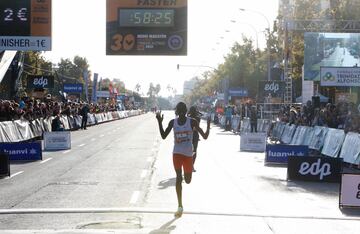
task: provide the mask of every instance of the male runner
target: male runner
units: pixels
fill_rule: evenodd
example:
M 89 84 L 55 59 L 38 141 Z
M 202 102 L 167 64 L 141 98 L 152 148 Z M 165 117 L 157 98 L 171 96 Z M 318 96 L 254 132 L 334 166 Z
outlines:
M 208 119 L 207 125 L 207 129 L 205 133 L 203 131 L 199 126 L 199 123 L 195 120 L 191 118 L 186 117 L 187 109 L 186 104 L 182 102 L 179 102 L 176 107 L 175 113 L 178 118 L 173 119 L 169 122 L 168 126 L 164 132 L 162 123 L 164 116 L 159 112 L 155 115 L 158 121 L 160 133 L 163 139 L 165 139 L 173 128 L 174 133 L 174 137 L 173 160 L 174 168 L 176 172 L 176 190 L 178 202 L 178 208 L 175 213 L 175 217 L 180 218 L 183 212 L 182 195 L 182 167 L 184 171 L 184 178 L 186 183 L 189 184 L 192 178 L 193 160 L 193 147 L 192 143 L 193 133 L 194 128 L 205 139 L 207 139 L 209 134 L 210 128 L 210 119 Z
M 195 130 L 194 129 L 193 136 L 193 141 L 192 139 L 193 147 L 193 172 L 197 172 L 196 171 L 194 166 L 197 155 L 197 150 L 199 138 L 199 133 Z M 195 119 L 200 125 L 200 123 L 202 114 L 198 111 L 196 106 L 191 106 L 188 112 L 188 117 Z

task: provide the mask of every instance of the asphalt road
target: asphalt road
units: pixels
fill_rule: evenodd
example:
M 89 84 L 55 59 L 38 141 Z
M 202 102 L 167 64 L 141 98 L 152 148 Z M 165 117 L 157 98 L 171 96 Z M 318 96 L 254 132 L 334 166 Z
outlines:
M 212 127 L 209 139 L 200 141 L 195 173 L 191 184 L 183 184 L 184 215 L 179 219 L 174 219 L 173 213 L 177 207 L 175 188 L 175 174 L 173 170 L 171 155 L 173 137 L 172 132 L 165 141 L 160 139 L 154 115 L 150 113 L 145 115 L 117 121 L 93 127 L 86 131 L 73 132 L 72 136 L 73 146 L 71 151 L 55 152 L 47 152 L 42 164 L 36 162 L 25 164 L 12 165 L 13 172 L 25 171 L 11 178 L 0 180 L 0 209 L 10 209 L 11 214 L 0 214 L 0 233 L 19 233 L 7 230 L 27 230 L 20 233 L 192 233 L 275 233 L 280 234 L 303 233 L 358 233 L 360 229 L 360 211 L 345 212 L 338 209 L 339 184 L 287 181 L 286 176 L 286 167 L 272 166 L 264 166 L 264 153 L 239 152 L 240 139 L 238 135 L 224 131 L 216 126 Z M 174 116 L 173 112 L 165 112 L 164 126 Z
M 84 208 L 104 208 L 138 206 L 143 205 L 152 172 L 152 168 L 159 143 L 156 121 L 152 113 L 111 122 L 88 128 L 88 130 L 84 130 L 72 132 L 72 150 L 52 152 L 43 152 L 43 161 L 27 163 L 11 164 L 11 170 L 12 178 L 0 179 L 0 208 L 5 209 Z M 0 229 L 59 229 L 80 227 L 97 220 L 97 216 L 89 214 L 76 215 L 42 215 L 0 215 Z M 130 219 L 138 220 L 137 215 Z

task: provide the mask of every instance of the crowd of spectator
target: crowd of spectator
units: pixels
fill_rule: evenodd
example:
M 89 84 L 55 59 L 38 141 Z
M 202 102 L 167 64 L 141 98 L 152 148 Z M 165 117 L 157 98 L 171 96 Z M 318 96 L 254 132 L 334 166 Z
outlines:
M 284 106 L 279 113 L 278 120 L 292 124 L 306 126 L 326 126 L 324 127 L 343 129 L 347 132 L 360 132 L 360 116 L 358 108 L 354 103 L 343 102 L 336 104 L 327 103 L 327 104 L 320 107 L 315 107 L 311 101 L 308 101 L 306 105 L 300 106 Z
M 111 111 L 115 111 L 118 109 L 116 105 L 108 103 L 103 104 L 99 104 L 80 102 L 72 102 L 70 101 L 64 102 L 53 100 L 48 95 L 45 99 L 24 98 L 17 100 L 0 100 L 0 121 L 11 121 L 20 119 L 24 119 L 30 121 L 40 118 L 46 118 L 51 116 L 64 115 L 71 116 L 81 115 L 81 111 L 86 104 L 89 109 L 89 113 L 101 113 Z

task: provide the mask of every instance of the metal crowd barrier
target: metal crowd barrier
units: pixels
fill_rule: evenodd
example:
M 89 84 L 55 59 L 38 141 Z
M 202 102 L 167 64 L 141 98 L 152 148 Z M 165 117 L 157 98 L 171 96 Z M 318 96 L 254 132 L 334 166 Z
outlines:
M 314 150 L 325 156 L 336 158 L 340 157 L 347 163 L 359 165 L 360 163 L 360 134 L 352 132 L 345 134 L 344 130 L 339 129 L 335 129 L 319 126 L 312 127 L 291 125 L 281 122 L 276 122 L 273 127 L 270 137 L 281 141 L 281 143 L 292 145 L 304 145 L 309 146 L 309 149 Z
M 51 124 L 54 117 L 49 117 L 47 118 L 41 118 L 34 120 L 30 122 L 26 120 L 20 120 L 0 122 L 0 142 L 18 142 L 30 140 L 42 136 L 43 132 L 51 132 Z M 88 118 L 87 122 L 88 126 L 94 125 L 100 123 L 131 117 L 137 115 L 139 115 L 143 112 L 140 110 L 132 110 L 130 111 L 118 111 L 105 113 L 93 114 L 88 114 Z M 60 119 L 66 131 L 67 130 L 75 130 L 81 127 L 82 116 L 61 116 Z
M 231 127 L 232 131 L 236 133 L 241 132 L 251 132 L 250 118 L 245 118 L 241 120 L 241 116 L 233 115 L 231 121 Z M 257 132 L 266 132 L 266 133 L 270 130 L 272 122 L 268 119 L 258 119 L 257 122 Z M 219 121 L 220 126 L 224 128 L 225 128 L 225 124 L 226 118 L 225 116 L 220 116 Z M 215 115 L 211 113 L 211 119 L 213 120 Z

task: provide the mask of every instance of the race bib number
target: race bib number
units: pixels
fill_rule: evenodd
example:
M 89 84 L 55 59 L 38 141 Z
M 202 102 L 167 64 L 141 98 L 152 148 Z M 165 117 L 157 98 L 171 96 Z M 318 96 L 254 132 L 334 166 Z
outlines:
M 186 131 L 187 132 L 179 132 L 175 134 L 175 137 L 176 143 L 182 143 L 190 141 L 190 133 Z

